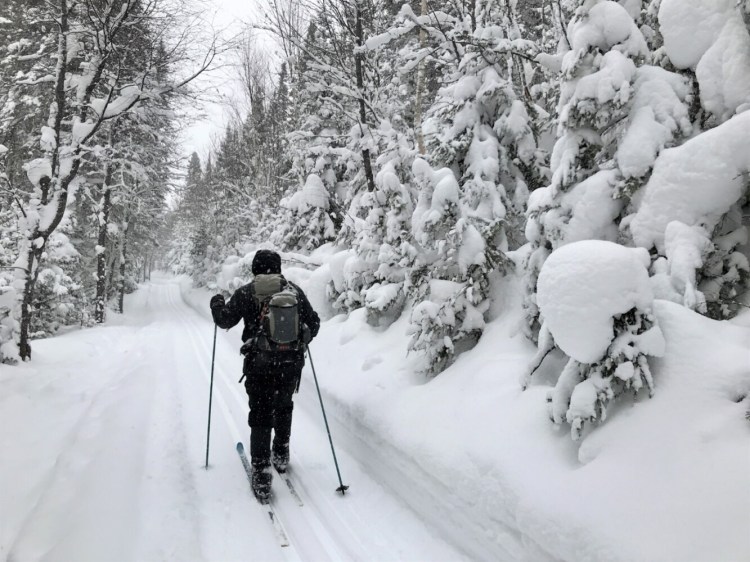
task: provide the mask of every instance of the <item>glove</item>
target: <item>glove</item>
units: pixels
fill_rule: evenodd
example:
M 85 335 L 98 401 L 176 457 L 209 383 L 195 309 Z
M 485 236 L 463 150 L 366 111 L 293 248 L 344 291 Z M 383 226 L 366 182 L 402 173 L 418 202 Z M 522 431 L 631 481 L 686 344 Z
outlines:
M 225 306 L 225 301 L 223 295 L 219 294 L 217 294 L 212 297 L 210 301 L 210 308 L 213 310 L 219 308 L 221 308 Z
M 304 324 L 303 323 L 301 334 L 301 339 L 304 344 L 307 345 L 311 342 L 312 338 L 312 335 L 310 330 L 308 326 Z
M 257 350 L 257 338 L 250 338 L 241 346 L 240 350 L 240 354 L 244 356 L 250 353 L 255 353 Z

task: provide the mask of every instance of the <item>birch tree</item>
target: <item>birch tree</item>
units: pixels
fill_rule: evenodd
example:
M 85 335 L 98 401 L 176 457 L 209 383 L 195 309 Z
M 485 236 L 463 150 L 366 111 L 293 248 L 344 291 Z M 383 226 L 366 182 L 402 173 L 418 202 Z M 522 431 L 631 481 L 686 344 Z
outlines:
M 63 221 L 70 198 L 87 169 L 89 159 L 102 151 L 98 133 L 109 123 L 141 106 L 147 106 L 171 92 L 179 91 L 210 65 L 216 52 L 215 44 L 208 47 L 206 55 L 189 74 L 176 80 L 161 80 L 165 67 L 181 59 L 185 62 L 187 36 L 178 32 L 189 33 L 188 28 L 166 12 L 166 3 L 161 0 L 57 0 L 35 4 L 27 11 L 19 10 L 20 17 L 26 17 L 21 28 L 39 26 L 37 33 L 8 49 L 9 55 L 2 63 L 17 68 L 1 115 L 12 113 L 14 101 L 32 96 L 40 106 L 49 108 L 44 122 L 24 139 L 27 153 L 23 167 L 30 189 L 16 184 L 20 212 L 18 256 L 15 262 L 17 303 L 14 309 L 13 341 L 3 342 L 0 352 L 5 360 L 30 359 L 31 351 L 29 330 L 40 262 L 44 257 L 48 242 Z M 145 26 L 151 29 L 153 40 L 144 45 L 137 30 Z M 4 119 L 4 128 L 13 127 L 13 120 Z M 132 56 L 135 48 L 140 50 L 138 58 Z

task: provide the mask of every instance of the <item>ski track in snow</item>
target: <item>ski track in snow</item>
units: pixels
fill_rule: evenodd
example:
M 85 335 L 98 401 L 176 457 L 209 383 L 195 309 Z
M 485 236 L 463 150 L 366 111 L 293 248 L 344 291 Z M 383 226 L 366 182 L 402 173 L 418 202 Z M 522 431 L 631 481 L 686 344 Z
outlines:
M 305 504 L 302 512 L 282 480 L 276 476 L 273 485 L 276 509 L 300 560 L 367 560 L 377 553 L 385 553 L 387 559 L 457 560 L 465 557 L 445 546 L 442 541 L 423 529 L 421 524 L 413 520 L 414 516 L 362 471 L 362 467 L 342 449 L 337 451 L 344 481 L 352 485 L 352 489 L 344 499 L 334 492 L 338 484 L 318 404 L 312 387 L 308 384 L 303 386 L 296 400 L 292 444 L 293 453 L 290 474 Z M 214 396 L 215 402 L 235 441 L 241 440 L 247 444 L 250 432 L 245 423 L 247 412 L 247 398 L 243 385 L 237 383 L 241 372 L 236 347 L 220 337 L 217 342 Z M 173 301 L 174 310 L 184 321 L 207 381 L 210 371 L 211 339 L 210 325 L 182 302 L 178 304 Z M 180 299 L 178 285 L 171 285 L 171 299 Z M 392 527 L 383 527 L 386 521 L 392 521 Z
M 23 456 L 0 473 L 24 470 L 29 479 L 9 494 L 11 519 L 4 516 L 0 539 L 0 556 L 11 562 L 44 561 L 273 560 L 432 560 L 499 559 L 483 548 L 482 530 L 465 522 L 449 533 L 435 519 L 457 508 L 448 501 L 431 516 L 440 503 L 440 488 L 427 494 L 428 503 L 419 503 L 434 483 L 409 481 L 417 472 L 398 469 L 399 459 L 377 458 L 391 453 L 382 436 L 359 434 L 337 421 L 335 403 L 327 406 L 344 483 L 352 486 L 345 497 L 335 492 L 338 482 L 313 382 L 305 376 L 295 409 L 290 476 L 305 506 L 300 507 L 280 477 L 274 476 L 274 506 L 292 545 L 281 549 L 265 512 L 256 505 L 234 447 L 237 440 L 249 444 L 245 387 L 237 383 L 242 371 L 236 343 L 220 331 L 217 341 L 209 470 L 203 470 L 213 325 L 184 302 L 178 284 L 164 277 L 142 287 L 128 302 L 130 311 L 111 325 L 37 342 L 40 357 L 31 367 L 57 408 L 69 415 L 58 421 L 53 412 L 39 411 L 13 395 L 0 399 L 0 412 L 8 406 L 3 420 L 17 420 L 12 414 L 21 412 L 26 435 L 32 435 Z M 1 438 L 13 442 L 7 428 Z M 89 349 L 87 357 L 79 358 L 82 349 Z M 459 519 L 449 518 L 448 527 Z

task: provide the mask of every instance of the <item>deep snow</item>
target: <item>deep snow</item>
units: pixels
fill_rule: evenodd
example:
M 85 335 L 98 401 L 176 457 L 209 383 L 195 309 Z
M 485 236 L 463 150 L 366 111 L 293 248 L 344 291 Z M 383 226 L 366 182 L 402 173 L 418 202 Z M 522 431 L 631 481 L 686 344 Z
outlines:
M 551 355 L 523 393 L 517 383 L 536 350 L 520 333 L 519 282 L 511 277 L 496 289 L 496 309 L 505 311 L 489 323 L 479 345 L 434 380 L 415 375 L 416 356 L 406 356 L 408 312 L 388 330 L 367 325 L 363 311 L 327 319 L 312 349 L 349 495 L 342 499 L 333 492 L 337 484 L 309 368 L 305 369 L 293 430 L 293 471 L 306 505 L 299 509 L 278 480 L 274 484 L 280 515 L 294 547 L 281 552 L 261 511 L 254 506 L 233 443 L 247 438 L 245 400 L 240 384 L 239 330 L 219 332 L 210 471 L 202 470 L 211 339 L 207 291 L 196 291 L 165 277 L 144 286 L 127 301 L 128 313 L 104 327 L 70 333 L 36 343 L 33 363 L 17 367 L 0 366 L 0 443 L 5 459 L 0 465 L 0 553 L 11 561 L 44 560 L 450 560 L 743 561 L 750 548 L 750 425 L 745 416 L 750 406 L 750 319 L 716 323 L 668 301 L 655 301 L 654 310 L 667 342 L 666 357 L 653 360 L 655 397 L 612 407 L 606 423 L 585 433 L 580 444 L 572 443 L 566 431 L 556 431 L 548 418 L 546 396 L 562 366 L 562 357 Z M 314 272 L 290 268 L 288 276 L 303 285 L 315 306 L 332 315 L 321 302 L 327 267 Z

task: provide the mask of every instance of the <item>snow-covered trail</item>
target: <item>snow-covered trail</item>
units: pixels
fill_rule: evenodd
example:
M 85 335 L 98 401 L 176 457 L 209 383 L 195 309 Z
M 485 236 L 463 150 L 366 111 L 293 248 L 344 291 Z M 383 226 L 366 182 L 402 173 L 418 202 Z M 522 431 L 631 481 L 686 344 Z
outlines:
M 334 493 L 338 483 L 313 384 L 304 380 L 294 418 L 291 474 L 305 505 L 299 507 L 281 479 L 274 479 L 275 506 L 292 546 L 281 549 L 264 512 L 256 505 L 234 448 L 237 440 L 248 441 L 246 394 L 238 381 L 241 363 L 235 334 L 218 333 L 216 356 L 210 470 L 203 467 L 213 324 L 183 302 L 178 284 L 165 277 L 143 287 L 128 300 L 128 313 L 115 325 L 76 332 L 36 343 L 34 362 L 0 378 L 4 389 L 0 398 L 1 448 L 12 453 L 0 468 L 0 557 L 10 561 L 55 560 L 461 560 L 473 537 L 465 536 L 465 545 L 451 545 L 403 503 L 378 472 L 378 465 L 347 450 L 353 436 L 337 441 L 337 452 L 345 483 L 352 485 L 346 498 Z

